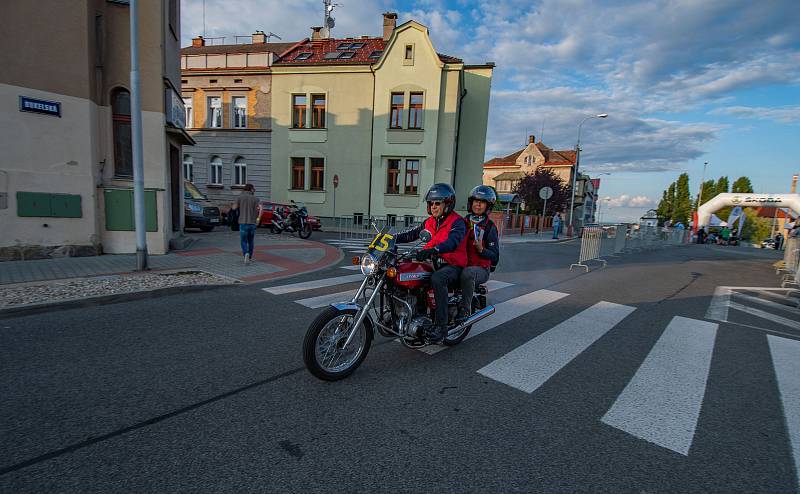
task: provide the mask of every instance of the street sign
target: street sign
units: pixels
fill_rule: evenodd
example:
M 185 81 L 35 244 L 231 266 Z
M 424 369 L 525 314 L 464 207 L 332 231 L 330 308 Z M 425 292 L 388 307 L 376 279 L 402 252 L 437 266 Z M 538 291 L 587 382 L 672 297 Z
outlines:
M 338 175 L 334 175 L 333 180 L 334 189 L 335 188 L 337 188 L 339 183 L 339 179 Z
M 541 199 L 546 200 L 551 198 L 553 194 L 553 189 L 550 187 L 544 186 L 546 187 L 542 187 L 539 191 L 539 194 Z

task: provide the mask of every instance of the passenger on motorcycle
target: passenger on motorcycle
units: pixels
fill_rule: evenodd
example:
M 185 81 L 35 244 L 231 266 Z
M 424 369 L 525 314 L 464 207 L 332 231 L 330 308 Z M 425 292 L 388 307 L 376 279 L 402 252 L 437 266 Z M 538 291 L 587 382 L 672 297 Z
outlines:
M 499 244 L 497 227 L 489 217 L 489 213 L 493 208 L 496 201 L 496 193 L 490 186 L 480 185 L 472 189 L 468 199 L 468 213 L 465 219 L 467 230 L 467 266 L 461 271 L 460 282 L 462 298 L 459 314 L 459 320 L 467 319 L 471 312 L 471 304 L 475 287 L 488 281 L 490 272 L 499 261 Z
M 418 262 L 437 256 L 434 265 L 436 269 L 431 278 L 436 305 L 433 331 L 428 337 L 428 343 L 439 343 L 447 336 L 448 315 L 448 285 L 459 280 L 461 269 L 467 265 L 466 240 L 466 225 L 462 217 L 453 210 L 455 203 L 455 191 L 448 183 L 436 183 L 428 190 L 425 199 L 430 217 L 420 225 L 400 233 L 395 240 L 399 243 L 415 242 L 423 229 L 427 230 L 433 235 L 431 239 L 417 255 Z

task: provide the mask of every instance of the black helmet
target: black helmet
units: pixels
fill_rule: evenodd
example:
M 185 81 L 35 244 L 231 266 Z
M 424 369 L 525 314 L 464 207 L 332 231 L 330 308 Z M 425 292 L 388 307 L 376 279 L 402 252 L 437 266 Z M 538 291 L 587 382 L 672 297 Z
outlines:
M 468 200 L 468 212 L 472 214 L 472 206 L 473 200 L 482 200 L 488 203 L 487 209 L 487 213 L 492 210 L 497 199 L 496 193 L 492 187 L 485 185 L 479 185 L 474 187 L 470 193 Z
M 425 199 L 426 203 L 429 201 L 443 201 L 445 205 L 445 214 L 450 212 L 452 210 L 455 203 L 455 191 L 452 186 L 446 183 L 437 183 L 432 185 L 426 194 Z M 428 214 L 431 214 L 430 206 L 427 206 L 427 210 Z

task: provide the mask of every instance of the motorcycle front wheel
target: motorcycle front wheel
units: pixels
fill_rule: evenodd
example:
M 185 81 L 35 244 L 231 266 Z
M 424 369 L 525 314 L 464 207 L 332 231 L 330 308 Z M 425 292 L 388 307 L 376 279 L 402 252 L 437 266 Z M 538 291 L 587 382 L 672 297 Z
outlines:
M 303 239 L 306 239 L 310 237 L 312 233 L 312 228 L 310 224 L 306 223 L 305 223 L 298 233 L 298 236 Z
M 366 317 L 359 326 L 355 329 L 356 333 L 346 349 L 343 346 L 349 335 L 355 318 L 358 311 L 354 309 L 340 310 L 330 306 L 318 316 L 311 324 L 306 333 L 303 344 L 303 356 L 304 362 L 309 372 L 319 379 L 329 381 L 336 381 L 346 378 L 356 370 L 363 362 L 370 348 L 373 337 L 372 330 Z

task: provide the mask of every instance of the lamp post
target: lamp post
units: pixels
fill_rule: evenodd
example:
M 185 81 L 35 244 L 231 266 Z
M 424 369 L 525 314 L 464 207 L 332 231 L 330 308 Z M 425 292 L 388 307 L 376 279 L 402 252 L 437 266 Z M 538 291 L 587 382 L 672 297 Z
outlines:
M 607 118 L 609 114 L 605 113 L 587 116 L 579 123 L 576 147 L 576 161 L 573 175 L 571 191 L 570 212 L 568 230 L 568 236 L 572 236 L 573 232 L 573 222 L 574 206 L 575 192 L 578 170 L 579 170 L 580 148 L 580 143 L 581 127 L 588 119 L 597 118 Z

